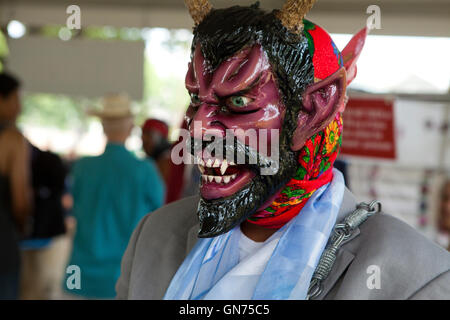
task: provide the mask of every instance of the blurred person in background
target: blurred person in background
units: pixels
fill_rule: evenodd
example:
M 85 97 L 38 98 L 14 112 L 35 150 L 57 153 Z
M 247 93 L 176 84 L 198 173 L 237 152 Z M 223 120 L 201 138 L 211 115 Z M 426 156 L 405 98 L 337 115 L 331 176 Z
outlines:
M 15 125 L 16 120 L 21 110 L 19 94 L 19 81 L 7 73 L 0 73 L 0 80 L 0 299 L 18 299 L 20 260 L 20 255 L 18 243 L 19 235 L 25 233 L 28 217 L 31 211 L 32 204 L 31 199 L 31 187 L 29 171 L 30 152 L 28 143 Z
M 199 186 L 201 175 L 197 166 L 192 164 L 187 164 L 183 163 L 177 164 L 170 160 L 168 180 L 166 185 L 167 189 L 166 204 L 176 201 L 182 198 L 199 194 Z M 173 143 L 171 148 L 184 142 L 181 134 L 180 134 L 177 141 Z M 179 130 L 187 130 L 188 126 L 184 117 Z M 183 150 L 179 150 L 179 155 L 183 158 Z
M 115 296 L 114 285 L 120 273 L 120 262 L 133 230 L 144 215 L 158 208 L 163 204 L 165 193 L 165 187 L 156 167 L 151 162 L 138 159 L 127 150 L 124 145 L 134 125 L 128 96 L 115 94 L 103 98 L 103 111 L 91 113 L 100 117 L 107 140 L 106 148 L 103 154 L 99 156 L 82 158 L 74 164 L 72 172 L 73 183 L 72 190 L 74 203 L 73 212 L 77 224 L 72 253 L 69 265 L 74 265 L 80 267 L 80 287 L 71 290 L 67 285 L 69 278 L 62 284 L 65 291 L 63 298 L 71 299 L 80 298 L 109 299 Z
M 168 125 L 164 122 L 160 120 L 154 119 L 147 119 L 144 123 L 142 127 L 142 136 L 143 148 L 148 158 L 156 163 L 161 174 L 167 186 L 167 184 L 169 177 L 169 172 L 170 168 L 169 166 L 171 145 L 168 139 L 168 135 L 169 131 Z
M 443 246 L 447 248 L 448 251 L 450 251 L 450 179 L 447 179 L 443 186 L 442 190 L 440 207 L 438 219 L 438 229 L 439 233 L 438 238 L 438 243 Z
M 65 222 L 66 209 L 63 203 L 63 197 L 67 192 L 66 184 L 67 168 L 59 156 L 49 151 L 43 151 L 31 144 L 31 171 L 33 195 L 33 208 L 30 235 L 20 243 L 22 254 L 22 265 L 20 287 L 20 298 L 26 300 L 46 300 L 51 298 L 55 295 L 63 276 L 63 269 L 66 261 L 62 258 L 67 251 L 63 235 L 66 233 Z

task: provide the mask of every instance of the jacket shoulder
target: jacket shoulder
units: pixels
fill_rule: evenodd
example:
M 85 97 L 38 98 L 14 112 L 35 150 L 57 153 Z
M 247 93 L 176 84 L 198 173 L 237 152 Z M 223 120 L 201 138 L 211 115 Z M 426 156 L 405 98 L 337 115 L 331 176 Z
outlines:
M 403 261 L 407 257 L 410 262 L 427 266 L 430 272 L 446 271 L 450 269 L 450 254 L 444 249 L 426 237 L 420 232 L 404 222 L 386 213 L 381 213 L 372 217 L 365 223 L 360 226 L 362 240 L 371 244 L 374 250 L 380 251 L 384 255 L 389 253 L 393 263 Z M 432 263 L 435 261 L 429 261 L 425 264 L 422 263 L 427 259 L 438 259 L 439 263 Z
M 363 299 L 407 299 L 416 294 L 430 283 L 450 270 L 450 254 L 409 225 L 390 215 L 382 213 L 373 216 L 360 226 L 360 235 L 345 245 L 345 249 L 355 256 L 345 275 L 340 289 L 353 295 L 357 294 Z M 379 289 L 370 285 L 371 275 L 379 276 Z M 450 298 L 450 291 L 447 291 L 446 296 L 441 298 Z M 449 277 L 442 277 L 443 281 L 448 281 Z M 446 285 L 450 289 L 450 282 Z
M 198 222 L 196 214 L 199 196 L 193 196 L 169 204 L 154 211 L 143 218 L 133 234 L 122 262 L 121 276 L 116 287 L 118 292 L 118 297 L 126 297 L 130 299 L 162 299 L 171 279 L 186 256 L 189 230 Z
M 199 198 L 198 196 L 192 196 L 173 202 L 158 209 L 149 214 L 142 228 L 140 238 L 144 239 L 150 237 L 160 239 L 161 242 L 163 238 L 183 236 L 187 235 L 189 229 L 197 223 L 197 215 L 196 215 Z

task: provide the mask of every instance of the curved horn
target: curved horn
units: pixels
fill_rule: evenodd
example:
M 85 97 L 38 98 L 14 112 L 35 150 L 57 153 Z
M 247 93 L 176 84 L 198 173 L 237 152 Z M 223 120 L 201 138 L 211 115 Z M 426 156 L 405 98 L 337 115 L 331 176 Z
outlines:
M 207 0 L 185 0 L 185 3 L 188 9 L 190 14 L 194 21 L 195 25 L 199 25 L 202 21 L 206 16 L 211 11 L 212 7 L 211 3 Z
M 306 14 L 312 7 L 316 0 L 286 0 L 282 8 L 276 15 L 283 25 L 290 31 L 297 34 L 301 33 L 303 29 L 303 19 Z

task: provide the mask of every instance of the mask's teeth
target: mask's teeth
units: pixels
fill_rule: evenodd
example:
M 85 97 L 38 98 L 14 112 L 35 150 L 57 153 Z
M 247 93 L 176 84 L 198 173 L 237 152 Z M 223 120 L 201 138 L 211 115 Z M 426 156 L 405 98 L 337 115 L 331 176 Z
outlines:
M 206 167 L 211 167 L 209 168 L 213 167 L 213 163 L 212 159 L 208 159 L 206 163 Z
M 221 165 L 220 170 L 220 171 L 223 176 L 226 171 L 228 167 L 228 165 L 227 160 L 224 160 Z
M 211 165 L 215 168 L 220 167 L 220 160 L 216 158 L 213 165 Z
M 237 177 L 237 174 L 222 176 L 207 175 L 203 174 L 202 176 L 202 180 L 205 182 L 213 182 L 223 184 L 227 184 L 232 181 Z
M 204 174 L 205 173 L 205 169 L 204 166 L 200 165 L 198 165 L 199 171 L 202 173 L 200 174 Z

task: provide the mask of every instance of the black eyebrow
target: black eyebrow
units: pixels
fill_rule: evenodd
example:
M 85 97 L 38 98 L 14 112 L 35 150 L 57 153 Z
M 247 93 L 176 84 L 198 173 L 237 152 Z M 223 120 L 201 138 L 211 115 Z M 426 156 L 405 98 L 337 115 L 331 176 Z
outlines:
M 220 99 L 226 99 L 233 96 L 245 95 L 246 94 L 250 91 L 261 81 L 262 75 L 263 72 L 261 72 L 255 80 L 248 86 L 246 88 L 236 92 L 232 93 L 228 95 L 219 97 L 219 96 L 215 95 Z

